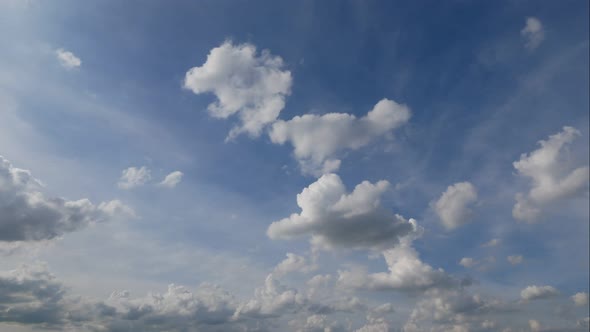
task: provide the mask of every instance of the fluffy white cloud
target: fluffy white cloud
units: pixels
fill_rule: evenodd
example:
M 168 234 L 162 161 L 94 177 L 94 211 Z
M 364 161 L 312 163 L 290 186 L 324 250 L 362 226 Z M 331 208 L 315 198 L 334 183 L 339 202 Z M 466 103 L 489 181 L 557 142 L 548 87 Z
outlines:
M 82 199 L 75 201 L 70 201 L 60 198 L 48 197 L 41 192 L 42 186 L 39 181 L 34 178 L 29 171 L 13 167 L 8 160 L 0 155 L 0 242 L 29 241 L 49 240 L 84 227 L 92 223 L 105 221 L 118 216 L 131 217 L 135 215 L 132 209 L 124 205 L 119 201 L 104 202 L 96 206 L 87 199 Z
M 256 289 L 254 298 L 240 305 L 237 309 L 234 315 L 234 320 L 243 317 L 265 317 L 278 316 L 287 312 L 298 312 L 307 302 L 307 298 L 296 290 L 288 288 L 282 285 L 270 273 L 265 280 L 264 286 Z
M 346 149 L 356 150 L 368 144 L 377 138 L 388 134 L 408 121 L 411 115 L 410 109 L 406 105 L 402 105 L 388 99 L 382 99 L 363 118 L 358 118 L 351 114 L 341 113 L 331 113 L 320 115 L 306 114 L 302 116 L 297 116 L 287 121 L 280 120 L 274 123 L 269 134 L 272 142 L 279 144 L 291 143 L 294 148 L 294 155 L 299 162 L 303 172 L 316 175 L 336 171 L 340 163 L 338 159 L 334 159 L 337 153 Z
M 355 187 L 352 193 L 348 194 L 339 176 L 335 174 L 328 174 L 323 176 L 303 190 L 297 197 L 297 203 L 301 210 L 300 214 L 293 214 L 289 217 L 272 223 L 267 230 L 268 236 L 273 239 L 289 239 L 311 235 L 313 244 L 319 247 L 328 249 L 336 247 L 353 248 L 386 249 L 394 246 L 398 243 L 400 238 L 416 231 L 416 222 L 412 219 L 408 220 L 381 207 L 380 202 L 381 195 L 388 189 L 389 185 L 388 181 L 380 181 L 375 184 L 365 181 Z
M 532 187 L 527 194 L 520 193 L 516 194 L 516 203 L 513 209 L 513 218 L 530 222 L 536 221 L 544 206 L 565 199 L 588 194 L 589 174 L 590 170 L 588 166 L 581 167 L 570 170 L 566 169 L 566 164 L 561 158 L 561 151 L 565 145 L 571 143 L 580 133 L 575 128 L 565 126 L 563 131 L 550 136 L 548 140 L 539 141 L 540 148 L 528 154 L 522 154 L 519 161 L 514 162 L 513 165 L 520 175 L 532 179 Z
M 269 51 L 265 50 L 258 54 L 255 46 L 251 44 L 243 44 L 235 45 L 228 41 L 210 51 L 206 61 L 202 66 L 191 68 L 185 75 L 184 88 L 192 90 L 195 94 L 212 93 L 217 97 L 217 101 L 208 105 L 208 110 L 211 116 L 218 118 L 227 118 L 235 114 L 239 116 L 241 123 L 230 131 L 228 138 L 230 139 L 242 133 L 246 133 L 254 137 L 259 136 L 263 128 L 277 119 L 285 104 L 285 99 L 290 93 L 292 81 L 291 73 L 284 69 L 283 61 L 280 57 L 271 55 Z
M 286 254 L 287 257 L 276 266 L 274 270 L 274 273 L 279 276 L 294 272 L 307 273 L 317 269 L 317 265 L 308 262 L 307 258 L 291 253 Z
M 436 331 L 500 331 L 495 324 L 487 319 L 488 315 L 493 314 L 513 312 L 518 309 L 511 305 L 497 300 L 484 298 L 479 295 L 472 295 L 463 290 L 442 291 L 438 290 L 429 293 L 426 298 L 419 301 L 414 309 L 405 325 L 403 330 L 407 332 Z
M 551 286 L 539 286 L 533 285 L 527 287 L 521 291 L 521 299 L 527 301 L 531 300 L 544 299 L 554 297 L 559 294 L 558 290 Z
M 159 184 L 159 186 L 170 188 L 174 188 L 181 181 L 184 174 L 182 172 L 178 171 L 174 171 L 167 175 Z
M 477 264 L 477 263 L 473 258 L 465 257 L 464 257 L 460 260 L 459 265 L 460 265 L 468 268 L 473 266 Z
M 55 53 L 57 58 L 62 66 L 68 69 L 71 69 L 75 68 L 80 67 L 82 62 L 80 58 L 79 58 L 71 52 L 60 48 L 60 49 L 56 50 Z
M 587 305 L 589 301 L 589 297 L 588 293 L 582 292 L 578 292 L 571 297 L 575 304 L 575 305 L 579 306 L 583 306 Z
M 522 255 L 511 255 L 507 257 L 507 261 L 511 264 L 513 265 L 517 265 L 522 263 L 524 259 Z
M 418 254 L 415 249 L 410 246 L 411 240 L 407 237 L 395 248 L 386 250 L 382 253 L 388 267 L 389 272 L 384 272 L 368 274 L 363 270 L 353 270 L 339 271 L 339 276 L 338 283 L 344 287 L 351 288 L 375 290 L 385 290 L 392 289 L 409 291 L 422 290 L 439 287 L 448 288 L 455 286 L 456 282 L 443 269 L 436 269 L 421 261 Z
M 530 50 L 534 50 L 543 42 L 544 38 L 544 30 L 543 26 L 541 22 L 538 18 L 532 17 L 528 17 L 526 20 L 525 27 L 521 30 L 521 34 L 526 40 L 525 47 Z
M 131 189 L 143 185 L 151 179 L 151 171 L 147 167 L 143 166 L 138 168 L 136 167 L 130 167 L 122 171 L 122 174 L 117 185 L 121 189 Z
M 470 182 L 460 182 L 449 186 L 436 203 L 434 207 L 436 212 L 446 229 L 454 229 L 470 221 L 473 215 L 470 205 L 471 205 L 477 201 L 477 193 L 475 188 Z

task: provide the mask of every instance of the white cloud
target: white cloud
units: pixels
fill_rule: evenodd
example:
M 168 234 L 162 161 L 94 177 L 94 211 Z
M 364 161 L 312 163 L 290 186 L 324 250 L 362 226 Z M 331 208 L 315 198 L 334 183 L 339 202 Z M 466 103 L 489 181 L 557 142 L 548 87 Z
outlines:
M 356 150 L 368 144 L 379 137 L 389 134 L 395 129 L 406 123 L 412 114 L 406 105 L 402 105 L 388 99 L 381 99 L 368 114 L 358 119 L 353 114 L 339 113 L 331 113 L 320 115 L 306 114 L 302 116 L 297 116 L 287 121 L 279 120 L 273 124 L 269 135 L 272 142 L 278 144 L 291 143 L 294 149 L 294 156 L 299 162 L 303 172 L 308 174 L 319 175 L 337 170 L 340 164 L 339 160 L 335 158 L 338 153 L 346 149 Z
M 524 259 L 522 255 L 511 255 L 507 257 L 507 261 L 511 264 L 514 265 L 518 265 L 522 263 Z
M 541 324 L 536 320 L 529 320 L 529 327 L 531 331 L 532 332 L 537 332 L 541 331 Z
M 449 186 L 439 199 L 434 206 L 437 214 L 441 220 L 443 225 L 447 229 L 453 229 L 467 223 L 471 220 L 473 213 L 470 206 L 477 201 L 477 193 L 475 188 L 470 182 L 460 182 Z
M 521 299 L 527 301 L 531 300 L 544 299 L 554 297 L 559 294 L 558 290 L 551 286 L 539 286 L 533 285 L 527 287 L 521 291 Z
M 288 288 L 282 285 L 270 274 L 266 278 L 264 286 L 256 289 L 254 298 L 240 305 L 235 312 L 234 319 L 242 317 L 261 317 L 278 316 L 287 312 L 295 312 L 300 310 L 302 306 L 306 304 L 307 300 L 305 296 L 294 289 Z
M 429 293 L 427 297 L 421 300 L 417 303 L 404 327 L 403 331 L 407 332 L 436 331 L 488 331 L 489 325 L 493 326 L 490 330 L 499 331 L 495 324 L 487 319 L 490 314 L 513 312 L 517 309 L 511 305 L 494 299 L 487 299 L 478 294 L 472 295 L 461 289 L 449 291 L 442 290 L 436 290 Z
M 79 58 L 71 52 L 60 48 L 61 49 L 59 49 L 55 51 L 57 58 L 62 66 L 68 69 L 71 69 L 76 68 L 81 66 L 81 59 Z
M 516 198 L 516 203 L 513 209 L 513 218 L 530 222 L 536 221 L 544 206 L 562 200 L 587 194 L 590 170 L 587 166 L 576 168 L 570 171 L 564 168 L 567 163 L 560 159 L 562 150 L 566 144 L 571 143 L 580 133 L 575 128 L 565 126 L 563 131 L 550 136 L 548 140 L 539 141 L 540 148 L 528 154 L 522 154 L 519 161 L 512 163 L 519 175 L 530 178 L 532 182 L 532 187 L 528 193 L 517 193 Z
M 230 42 L 224 42 L 223 44 L 211 50 L 203 66 L 191 68 L 185 75 L 184 88 L 192 90 L 195 94 L 212 93 L 218 98 L 216 102 L 209 104 L 208 109 L 211 116 L 218 118 L 227 118 L 235 114 L 239 116 L 241 124 L 233 128 L 228 135 L 229 140 L 242 133 L 246 133 L 254 137 L 259 136 L 263 128 L 277 119 L 281 111 L 285 106 L 285 99 L 290 93 L 292 81 L 291 73 L 284 69 L 283 61 L 280 57 L 271 55 L 269 51 L 265 50 L 258 54 L 255 46 L 251 44 L 243 44 L 235 45 Z
M 105 221 L 117 217 L 131 217 L 135 215 L 132 209 L 124 205 L 119 201 L 104 202 L 95 207 L 88 199 L 82 199 L 75 201 L 70 201 L 55 197 L 47 197 L 41 192 L 42 185 L 29 171 L 13 167 L 8 160 L 0 155 L 0 242 L 29 241 L 37 241 L 53 239 L 86 226 L 93 223 Z
M 478 263 L 473 259 L 474 258 L 464 257 L 460 260 L 459 265 L 469 268 L 470 267 L 476 266 L 475 265 Z
M 544 30 L 543 26 L 541 22 L 538 18 L 532 17 L 527 17 L 525 27 L 521 30 L 521 34 L 526 40 L 525 47 L 530 50 L 534 50 L 543 42 L 544 38 Z
M 587 305 L 589 301 L 589 297 L 588 293 L 582 292 L 578 292 L 571 297 L 575 304 L 575 305 L 579 306 L 583 306 Z
M 353 192 L 348 194 L 339 176 L 335 174 L 328 174 L 323 176 L 303 190 L 297 197 L 297 203 L 301 210 L 300 214 L 293 214 L 289 217 L 272 223 L 267 230 L 268 236 L 273 239 L 289 239 L 311 235 L 313 244 L 319 247 L 327 249 L 336 247 L 353 248 L 386 249 L 394 246 L 398 243 L 400 238 L 416 231 L 416 224 L 413 219 L 407 220 L 400 215 L 394 214 L 380 206 L 380 197 L 389 187 L 389 183 L 385 181 L 380 181 L 375 184 L 365 181 L 355 187 Z
M 442 269 L 435 269 L 429 265 L 421 261 L 416 250 L 410 246 L 411 242 L 411 237 L 403 239 L 401 244 L 394 248 L 386 250 L 382 253 L 388 267 L 389 272 L 384 272 L 368 274 L 363 270 L 353 270 L 339 271 L 339 284 L 345 287 L 350 288 L 376 290 L 384 290 L 393 289 L 411 291 L 440 287 L 445 288 L 450 288 L 455 285 L 455 281 Z
M 174 171 L 167 175 L 159 184 L 159 186 L 170 188 L 174 188 L 181 181 L 184 174 L 182 172 L 178 171 Z
M 497 238 L 495 238 L 481 245 L 481 247 L 494 247 L 501 243 L 501 240 Z
M 151 171 L 147 167 L 143 166 L 139 168 L 135 167 L 130 167 L 122 171 L 122 174 L 117 185 L 121 189 L 131 189 L 136 187 L 141 186 L 148 182 L 151 178 Z
M 275 267 L 274 272 L 277 276 L 279 276 L 294 272 L 307 273 L 317 269 L 317 266 L 314 264 L 310 264 L 306 258 L 292 253 L 287 253 L 286 256 L 288 256 Z

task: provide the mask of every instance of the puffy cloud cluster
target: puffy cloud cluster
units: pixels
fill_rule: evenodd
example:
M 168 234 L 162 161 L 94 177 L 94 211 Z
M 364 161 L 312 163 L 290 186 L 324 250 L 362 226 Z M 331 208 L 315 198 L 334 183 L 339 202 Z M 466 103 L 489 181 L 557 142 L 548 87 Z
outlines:
M 84 227 L 90 224 L 105 221 L 117 217 L 134 217 L 134 211 L 117 200 L 102 203 L 97 206 L 93 204 L 87 199 L 69 201 L 62 198 L 48 197 L 41 192 L 42 186 L 40 182 L 34 178 L 28 170 L 16 168 L 6 159 L 0 155 L 0 242 L 29 241 L 49 240 Z
M 285 99 L 290 93 L 292 81 L 291 73 L 284 69 L 283 61 L 280 57 L 271 55 L 269 51 L 265 50 L 258 54 L 255 46 L 251 44 L 243 44 L 235 45 L 228 41 L 210 51 L 206 61 L 202 66 L 191 68 L 185 75 L 184 88 L 192 90 L 195 94 L 212 93 L 218 98 L 216 102 L 209 104 L 208 109 L 211 116 L 218 118 L 227 118 L 235 114 L 239 116 L 241 123 L 230 131 L 228 138 L 232 138 L 242 133 L 246 133 L 254 137 L 259 136 L 263 128 L 277 119 L 280 113 L 285 106 Z
M 339 176 L 335 174 L 326 174 L 310 185 L 297 195 L 297 204 L 301 208 L 301 212 L 284 219 L 274 222 L 268 227 L 267 234 L 271 239 L 289 239 L 306 236 L 310 236 L 313 244 L 322 248 L 333 248 L 337 247 L 346 248 L 386 249 L 394 246 L 399 242 L 400 238 L 416 231 L 417 225 L 413 219 L 408 220 L 381 207 L 380 202 L 381 195 L 388 189 L 389 185 L 388 181 L 380 181 L 375 184 L 365 181 L 356 186 L 352 193 L 347 193 L 344 185 Z
M 67 69 L 71 69 L 75 68 L 80 67 L 82 62 L 80 58 L 79 58 L 71 52 L 60 48 L 55 51 L 56 56 L 61 65 Z
M 521 30 L 521 34 L 526 40 L 525 47 L 530 50 L 534 50 L 543 42 L 544 38 L 544 30 L 543 26 L 541 22 L 538 18 L 532 17 L 527 17 L 525 27 Z
M 111 331 L 247 331 L 264 329 L 265 320 L 304 310 L 305 298 L 294 290 L 288 289 L 280 285 L 270 274 L 264 286 L 256 290 L 255 296 L 252 300 L 244 302 L 239 301 L 226 291 L 217 286 L 205 283 L 192 291 L 182 286 L 170 285 L 165 293 L 151 293 L 143 297 L 132 297 L 128 291 L 116 291 L 105 301 L 98 301 L 70 295 L 65 287 L 50 274 L 43 263 L 31 266 L 22 266 L 15 270 L 6 272 L 0 272 L 0 322 L 17 323 L 58 330 Z
M 527 301 L 534 300 L 551 298 L 556 296 L 560 293 L 557 289 L 551 286 L 540 286 L 532 285 L 527 287 L 521 291 L 520 295 L 522 300 Z
M 510 313 L 519 310 L 515 306 L 498 300 L 490 299 L 486 299 L 479 295 L 470 294 L 464 290 L 442 291 L 437 290 L 431 292 L 423 299 L 419 301 L 410 316 L 403 329 L 405 332 L 436 331 L 500 331 L 497 323 L 487 318 L 489 315 Z
M 0 272 L 0 322 L 8 322 L 28 324 L 38 324 L 42 326 L 49 327 L 61 324 L 65 318 L 64 302 L 63 298 L 65 291 L 62 285 L 49 273 L 44 265 L 40 264 L 34 265 L 22 265 L 17 269 L 6 272 Z
M 405 238 L 397 247 L 383 251 L 382 254 L 386 262 L 389 271 L 369 274 L 364 269 L 356 269 L 340 271 L 338 281 L 341 286 L 348 288 L 376 290 L 391 290 L 414 291 L 421 291 L 433 288 L 453 288 L 459 283 L 452 278 L 443 270 L 434 268 L 420 260 L 419 256 L 416 250 L 411 247 L 411 239 Z
M 566 145 L 571 143 L 580 134 L 578 130 L 565 126 L 561 132 L 550 136 L 548 140 L 539 141 L 540 148 L 528 154 L 522 154 L 519 160 L 513 163 L 514 168 L 518 171 L 519 175 L 530 178 L 533 186 L 527 194 L 520 193 L 516 194 L 516 203 L 513 209 L 514 218 L 530 222 L 534 222 L 542 211 L 542 207 L 566 199 L 588 194 L 589 175 L 590 171 L 588 166 L 579 167 L 572 170 L 567 169 L 567 163 L 560 159 L 562 150 Z
M 258 317 L 269 317 L 278 316 L 287 312 L 298 312 L 307 302 L 307 298 L 296 290 L 287 288 L 279 283 L 271 273 L 265 280 L 264 286 L 256 289 L 254 298 L 240 305 L 234 314 L 234 318 L 247 317 L 255 318 Z
M 443 226 L 447 229 L 454 229 L 470 221 L 473 215 L 470 205 L 471 205 L 477 201 L 477 193 L 475 188 L 470 182 L 460 182 L 449 186 L 439 199 L 434 206 L 437 214 L 442 222 Z
M 322 115 L 306 114 L 302 116 L 297 116 L 287 121 L 280 120 L 274 123 L 269 134 L 272 142 L 279 144 L 291 143 L 294 148 L 294 153 L 304 173 L 318 175 L 336 171 L 340 165 L 340 161 L 334 158 L 338 152 L 347 149 L 355 150 L 365 146 L 377 138 L 388 134 L 408 121 L 411 115 L 410 109 L 406 105 L 402 105 L 388 99 L 382 99 L 365 116 L 358 118 L 351 114 L 341 113 L 330 113 Z

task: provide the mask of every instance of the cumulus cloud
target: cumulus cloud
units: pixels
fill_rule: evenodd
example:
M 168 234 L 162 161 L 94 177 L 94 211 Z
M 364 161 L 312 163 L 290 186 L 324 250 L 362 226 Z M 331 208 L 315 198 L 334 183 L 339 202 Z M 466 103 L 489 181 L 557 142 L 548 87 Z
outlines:
M 135 215 L 132 209 L 117 200 L 102 203 L 97 206 L 93 204 L 87 199 L 82 199 L 74 201 L 69 201 L 62 198 L 48 197 L 43 193 L 41 183 L 33 177 L 30 171 L 13 167 L 8 160 L 0 155 L 0 242 L 31 241 L 49 240 L 84 227 L 90 224 L 105 221 L 117 217 L 131 217 Z
M 352 193 L 347 193 L 346 189 L 339 176 L 335 174 L 326 174 L 310 185 L 297 195 L 297 203 L 301 210 L 299 214 L 293 214 L 289 217 L 272 223 L 267 230 L 267 235 L 273 239 L 290 239 L 306 236 L 311 236 L 311 240 L 314 245 L 321 248 L 329 249 L 337 247 L 357 249 L 384 249 L 393 247 L 398 243 L 400 238 L 416 231 L 417 227 L 416 222 L 412 219 L 408 220 L 381 207 L 380 202 L 381 195 L 388 189 L 389 185 L 388 181 L 380 181 L 375 184 L 365 181 L 356 186 Z
M 335 157 L 337 153 L 347 149 L 356 150 L 367 145 L 372 141 L 388 134 L 408 121 L 411 115 L 410 109 L 405 105 L 399 104 L 392 100 L 382 99 L 365 116 L 358 118 L 352 114 L 340 113 L 330 113 L 322 115 L 306 114 L 302 116 L 297 116 L 287 121 L 279 120 L 273 124 L 269 135 L 272 142 L 278 144 L 290 143 L 294 149 L 294 156 L 298 160 L 303 172 L 308 174 L 319 175 L 336 171 L 341 163 Z
M 589 296 L 588 293 L 582 292 L 578 292 L 571 297 L 574 302 L 576 306 L 583 306 L 588 305 L 589 300 Z
M 267 279 L 265 286 L 258 290 L 254 299 L 248 302 L 241 302 L 229 293 L 216 285 L 203 283 L 193 291 L 185 287 L 171 284 L 164 293 L 152 292 L 142 297 L 132 297 L 129 291 L 115 291 L 108 299 L 101 301 L 72 295 L 47 269 L 43 263 L 29 266 L 24 265 L 14 270 L 0 273 L 0 322 L 16 323 L 55 330 L 92 331 L 232 331 L 249 331 L 264 325 L 264 319 L 280 316 L 304 301 L 295 291 L 285 289 L 271 279 Z
M 519 175 L 532 179 L 532 187 L 528 193 L 517 193 L 516 198 L 516 203 L 513 209 L 513 218 L 530 222 L 535 222 L 542 211 L 542 207 L 569 198 L 587 195 L 588 191 L 589 175 L 590 170 L 588 166 L 579 167 L 572 170 L 566 168 L 567 164 L 561 157 L 562 149 L 580 135 L 579 131 L 571 127 L 565 126 L 561 132 L 550 136 L 548 140 L 539 141 L 540 148 L 528 154 L 522 154 L 519 161 L 512 163 Z
M 413 291 L 439 287 L 444 288 L 452 288 L 457 284 L 443 269 L 436 269 L 421 261 L 416 250 L 410 246 L 411 240 L 407 237 L 396 248 L 385 250 L 382 254 L 388 267 L 389 272 L 383 272 L 367 274 L 366 270 L 358 269 L 339 271 L 339 284 L 345 287 L 349 287 L 358 289 L 381 290 L 396 290 Z
M 466 257 L 464 257 L 460 260 L 459 265 L 460 265 L 467 268 L 475 266 L 477 264 L 477 260 L 476 262 L 473 258 Z
M 266 317 L 279 316 L 287 312 L 298 312 L 307 302 L 307 298 L 295 289 L 291 289 L 284 286 L 279 283 L 271 273 L 265 280 L 264 286 L 256 289 L 254 298 L 240 305 L 237 309 L 234 315 L 235 319 L 242 317 Z
M 524 259 L 522 255 L 511 255 L 507 257 L 507 261 L 511 264 L 514 265 L 518 265 L 522 263 Z
M 55 51 L 56 56 L 62 66 L 68 69 L 72 69 L 75 68 L 80 67 L 82 62 L 80 58 L 79 58 L 71 52 L 60 48 Z
M 130 167 L 122 171 L 122 174 L 117 185 L 121 189 L 131 189 L 136 187 L 141 186 L 148 182 L 151 178 L 151 171 L 147 167 L 143 166 L 141 167 Z
M 309 262 L 305 257 L 290 253 L 285 254 L 288 256 L 275 267 L 274 272 L 277 276 L 285 275 L 294 272 L 307 273 L 312 271 L 318 268 L 315 264 Z
M 538 18 L 532 17 L 528 17 L 526 20 L 525 27 L 520 31 L 522 37 L 526 40 L 525 47 L 530 50 L 534 50 L 543 42 L 544 38 L 544 30 L 543 26 L 541 22 Z
M 243 44 L 235 45 L 227 41 L 217 47 L 212 49 L 209 54 L 205 63 L 201 66 L 191 68 L 186 74 L 183 86 L 196 94 L 213 93 L 218 100 L 208 105 L 208 110 L 210 115 L 217 118 L 227 118 L 235 114 L 240 118 L 241 124 L 234 127 L 230 132 L 228 138 L 233 138 L 239 134 L 246 133 L 254 137 L 258 137 L 265 126 L 275 121 L 285 106 L 285 99 L 290 93 L 292 79 L 290 71 L 285 70 L 282 58 L 271 54 L 267 49 L 258 54 L 255 46 L 251 44 Z
M 66 313 L 63 306 L 63 298 L 65 291 L 62 285 L 57 281 L 53 275 L 48 272 L 45 265 L 39 263 L 34 265 L 23 265 L 16 269 L 6 272 L 0 272 L 0 322 L 7 322 L 29 324 L 38 324 L 48 327 L 60 324 L 65 317 Z
M 517 310 L 513 305 L 498 300 L 485 298 L 477 294 L 471 294 L 463 290 L 459 290 L 445 291 L 437 290 L 431 292 L 423 299 L 417 303 L 404 327 L 405 332 L 431 331 L 498 331 L 496 324 L 488 319 L 488 315 L 513 312 Z
M 533 285 L 527 287 L 521 291 L 521 299 L 525 301 L 536 300 L 541 299 L 545 299 L 557 296 L 559 294 L 558 290 L 551 286 L 539 286 Z
M 461 182 L 450 185 L 434 205 L 436 212 L 445 228 L 451 230 L 469 222 L 473 215 L 473 213 L 470 206 L 477 201 L 477 193 L 475 188 L 470 182 Z
M 181 181 L 184 174 L 182 172 L 178 171 L 174 171 L 167 175 L 158 185 L 164 187 L 169 188 L 174 188 Z

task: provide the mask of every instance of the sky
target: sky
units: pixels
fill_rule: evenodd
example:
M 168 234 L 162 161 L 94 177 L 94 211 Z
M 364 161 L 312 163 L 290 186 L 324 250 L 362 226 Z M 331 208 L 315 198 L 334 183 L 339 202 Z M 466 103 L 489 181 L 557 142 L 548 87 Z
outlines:
M 589 5 L 587 1 L 426 1 L 270 1 L 154 1 L 0 0 L 0 309 L 0 331 L 375 331 L 587 331 L 589 327 L 589 90 Z

